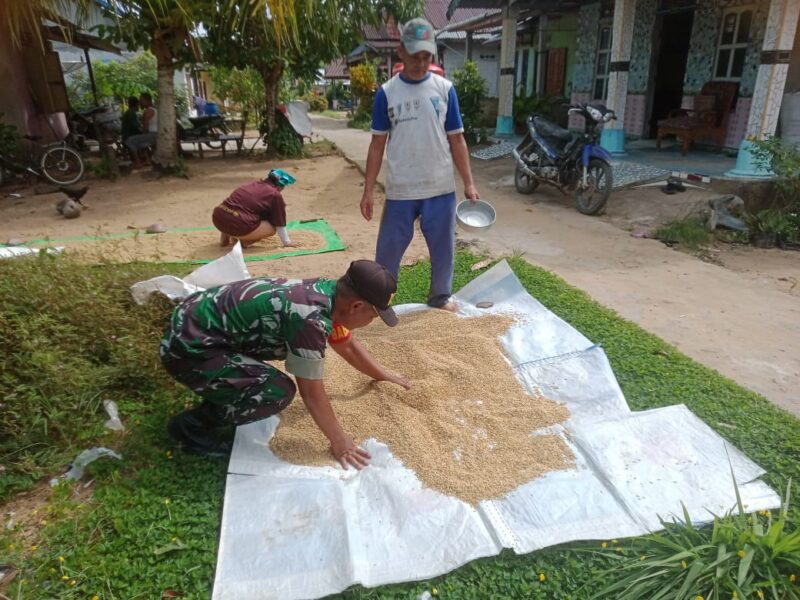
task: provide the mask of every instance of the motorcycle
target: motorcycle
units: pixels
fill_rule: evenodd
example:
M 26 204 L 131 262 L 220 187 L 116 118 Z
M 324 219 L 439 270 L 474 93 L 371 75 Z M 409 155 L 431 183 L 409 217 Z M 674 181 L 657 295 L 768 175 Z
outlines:
M 516 161 L 515 186 L 518 192 L 529 195 L 542 183 L 554 186 L 564 193 L 574 190 L 576 207 L 579 212 L 589 215 L 596 215 L 604 208 L 612 190 L 613 180 L 610 154 L 599 145 L 600 132 L 603 124 L 616 119 L 614 112 L 600 103 L 580 103 L 569 107 L 569 114 L 577 114 L 584 117 L 586 124 L 584 133 L 578 134 L 562 128 L 537 114 L 529 116 L 526 122 L 528 130 L 523 140 L 512 152 Z
M 117 155 L 123 155 L 123 150 L 120 137 L 121 129 L 121 113 L 107 106 L 98 106 L 87 110 L 79 111 L 72 111 L 70 118 L 70 133 L 71 145 L 81 151 L 88 149 L 87 142 L 93 141 L 99 144 L 113 147 Z

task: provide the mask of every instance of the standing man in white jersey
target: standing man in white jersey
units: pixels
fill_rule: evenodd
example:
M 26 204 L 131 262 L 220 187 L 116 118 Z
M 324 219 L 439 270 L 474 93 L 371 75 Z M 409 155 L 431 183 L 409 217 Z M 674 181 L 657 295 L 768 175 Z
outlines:
M 429 306 L 455 311 L 459 308 L 450 299 L 454 269 L 455 247 L 455 212 L 456 200 L 453 164 L 464 182 L 464 196 L 471 200 L 477 200 L 479 195 L 473 182 L 457 95 L 452 83 L 428 70 L 436 53 L 435 35 L 432 25 L 423 18 L 415 18 L 404 25 L 398 52 L 404 69 L 380 87 L 375 96 L 372 123 L 372 138 L 367 159 L 364 191 L 360 206 L 361 212 L 366 220 L 372 220 L 374 204 L 373 190 L 386 148 L 388 168 L 385 205 L 381 219 L 375 259 L 394 276 L 398 276 L 401 259 L 413 236 L 415 219 L 419 218 L 431 259 L 432 273 L 428 301 Z

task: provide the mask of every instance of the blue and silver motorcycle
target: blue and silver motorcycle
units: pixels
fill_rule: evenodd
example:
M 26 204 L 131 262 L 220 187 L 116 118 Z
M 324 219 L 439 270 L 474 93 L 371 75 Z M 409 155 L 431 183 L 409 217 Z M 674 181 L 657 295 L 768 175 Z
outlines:
M 530 194 L 542 183 L 555 186 L 563 193 L 574 191 L 577 210 L 584 214 L 595 215 L 602 211 L 611 193 L 613 182 L 611 155 L 599 145 L 599 141 L 602 125 L 616 119 L 614 112 L 600 103 L 575 104 L 569 108 L 569 114 L 577 114 L 585 118 L 586 125 L 584 133 L 574 133 L 559 126 L 536 114 L 529 116 L 527 120 L 527 133 L 523 140 L 512 152 L 516 161 L 515 184 L 518 193 Z

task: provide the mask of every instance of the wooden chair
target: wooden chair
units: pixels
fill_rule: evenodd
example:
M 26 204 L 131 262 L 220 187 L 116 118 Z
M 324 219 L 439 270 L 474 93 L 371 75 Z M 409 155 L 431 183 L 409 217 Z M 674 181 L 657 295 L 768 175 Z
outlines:
M 682 155 L 686 155 L 694 141 L 699 139 L 712 138 L 720 148 L 724 145 L 730 114 L 738 92 L 738 82 L 712 81 L 704 84 L 700 94 L 695 95 L 695 105 L 693 109 L 679 109 L 671 111 L 668 118 L 658 121 L 656 147 L 660 150 L 662 136 L 673 135 L 682 139 Z

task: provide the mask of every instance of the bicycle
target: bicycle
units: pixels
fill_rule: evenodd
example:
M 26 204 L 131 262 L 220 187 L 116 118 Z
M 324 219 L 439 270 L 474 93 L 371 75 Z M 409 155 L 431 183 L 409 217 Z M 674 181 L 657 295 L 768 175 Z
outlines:
M 67 186 L 75 183 L 80 180 L 84 172 L 83 160 L 78 152 L 68 146 L 66 140 L 46 145 L 36 144 L 42 137 L 25 135 L 24 138 L 31 142 L 30 149 L 24 156 L 20 154 L 11 154 L 0 151 L 0 186 L 4 183 L 8 173 L 20 175 L 27 174 L 43 179 L 57 186 Z

